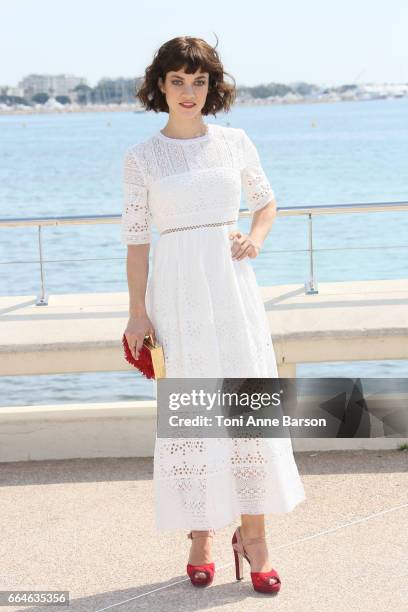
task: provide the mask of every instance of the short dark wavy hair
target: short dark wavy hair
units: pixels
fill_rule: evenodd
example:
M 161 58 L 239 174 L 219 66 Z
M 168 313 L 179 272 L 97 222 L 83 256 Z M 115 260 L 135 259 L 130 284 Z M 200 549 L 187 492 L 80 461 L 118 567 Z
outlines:
M 169 109 L 165 95 L 160 89 L 158 83 L 159 76 L 165 81 L 166 72 L 184 69 L 187 74 L 194 74 L 199 68 L 203 72 L 209 72 L 209 88 L 205 104 L 201 111 L 202 115 L 212 114 L 216 117 L 216 113 L 222 110 L 228 113 L 236 97 L 236 86 L 235 79 L 224 71 L 223 65 L 216 50 L 218 43 L 214 48 L 201 38 L 184 36 L 174 38 L 164 43 L 156 52 L 152 63 L 145 70 L 144 80 L 136 95 L 146 110 L 169 113 Z M 232 78 L 232 83 L 225 82 L 225 76 Z

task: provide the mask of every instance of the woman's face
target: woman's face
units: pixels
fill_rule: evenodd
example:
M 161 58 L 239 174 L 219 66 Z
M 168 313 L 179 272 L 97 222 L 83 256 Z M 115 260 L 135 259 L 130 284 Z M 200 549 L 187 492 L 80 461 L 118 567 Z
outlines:
M 178 71 L 169 71 L 165 76 L 165 83 L 159 78 L 159 86 L 162 92 L 165 93 L 167 103 L 169 107 L 169 111 L 177 115 L 187 117 L 193 117 L 198 114 L 201 115 L 201 109 L 204 107 L 209 87 L 209 72 L 203 72 L 199 69 L 193 74 L 188 74 L 182 69 Z

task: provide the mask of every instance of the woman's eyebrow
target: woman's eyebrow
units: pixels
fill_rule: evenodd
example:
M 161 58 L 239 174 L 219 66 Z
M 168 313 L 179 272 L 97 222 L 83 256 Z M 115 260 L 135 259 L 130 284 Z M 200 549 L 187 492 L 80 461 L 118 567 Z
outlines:
M 170 73 L 171 76 L 176 76 L 181 79 L 184 79 L 184 77 L 176 73 Z M 207 75 L 204 73 L 200 73 L 196 78 L 202 77 L 206 77 Z

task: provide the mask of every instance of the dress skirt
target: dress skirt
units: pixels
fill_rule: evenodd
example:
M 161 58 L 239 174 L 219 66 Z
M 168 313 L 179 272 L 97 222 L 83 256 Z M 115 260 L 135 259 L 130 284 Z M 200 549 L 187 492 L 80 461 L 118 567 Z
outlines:
M 155 246 L 146 294 L 146 309 L 155 330 L 157 342 L 163 346 L 167 378 L 277 378 L 278 372 L 266 312 L 250 259 L 246 257 L 240 261 L 232 260 L 229 236 L 234 227 L 225 225 L 172 232 L 160 236 Z M 154 456 L 154 481 L 156 526 L 158 530 L 190 529 L 201 530 L 222 528 L 238 519 L 240 514 L 265 514 L 290 511 L 305 498 L 305 491 L 295 462 L 290 438 L 160 438 L 156 436 Z

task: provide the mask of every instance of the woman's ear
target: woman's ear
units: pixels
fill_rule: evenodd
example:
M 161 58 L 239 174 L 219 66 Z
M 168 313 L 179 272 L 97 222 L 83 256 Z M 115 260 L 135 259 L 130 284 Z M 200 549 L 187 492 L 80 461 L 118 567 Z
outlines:
M 163 89 L 163 81 L 161 77 L 159 77 L 158 82 L 158 86 L 161 92 L 164 93 L 165 93 Z

